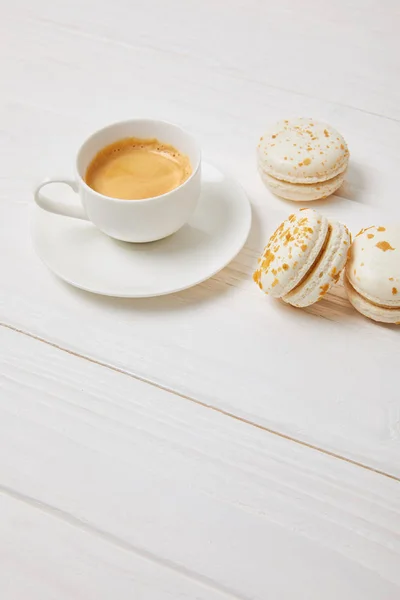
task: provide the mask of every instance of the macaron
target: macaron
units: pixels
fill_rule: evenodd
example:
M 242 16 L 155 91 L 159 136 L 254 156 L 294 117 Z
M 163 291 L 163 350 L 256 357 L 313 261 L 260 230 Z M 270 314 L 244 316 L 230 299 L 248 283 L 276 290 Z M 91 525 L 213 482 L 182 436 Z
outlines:
M 297 307 L 306 307 L 318 301 L 323 297 L 333 284 L 337 282 L 346 263 L 348 250 L 352 241 L 347 227 L 336 221 L 331 220 L 311 209 L 302 209 L 289 217 L 282 223 L 271 237 L 259 261 L 259 265 L 253 276 L 254 280 L 265 293 Z
M 289 120 L 281 120 L 271 127 L 260 139 L 257 150 L 258 168 L 262 179 L 266 186 L 275 194 L 285 199 L 296 201 L 312 201 L 326 197 L 332 194 L 340 187 L 343 182 L 348 165 L 349 153 L 346 142 L 340 133 L 328 124 L 309 118 L 297 118 Z
M 349 258 L 346 268 L 344 280 L 350 302 L 358 311 L 367 317 L 379 322 L 400 324 L 400 225 L 390 225 L 385 226 L 374 226 L 361 230 L 355 238 L 350 248 Z

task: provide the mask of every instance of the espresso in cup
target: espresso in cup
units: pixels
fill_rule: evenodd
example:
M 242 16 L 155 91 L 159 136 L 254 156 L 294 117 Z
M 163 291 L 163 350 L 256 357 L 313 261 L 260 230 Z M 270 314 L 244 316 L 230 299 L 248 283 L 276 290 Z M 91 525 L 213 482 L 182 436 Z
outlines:
M 143 139 L 132 137 L 122 139 L 107 146 L 98 152 L 89 165 L 86 172 L 85 181 L 90 188 L 103 195 L 117 199 L 134 200 L 150 198 L 162 195 L 178 187 L 191 176 L 192 170 L 189 158 L 171 145 L 161 142 L 157 139 Z
M 173 234 L 189 221 L 197 206 L 201 190 L 201 152 L 192 135 L 177 125 L 154 119 L 132 119 L 110 125 L 95 132 L 84 141 L 76 156 L 74 178 L 57 177 L 45 180 L 35 188 L 34 197 L 37 204 L 44 210 L 67 217 L 90 221 L 104 233 L 120 241 L 142 243 L 156 241 Z M 45 188 L 54 183 L 66 183 L 77 195 L 77 199 L 64 202 L 47 195 Z

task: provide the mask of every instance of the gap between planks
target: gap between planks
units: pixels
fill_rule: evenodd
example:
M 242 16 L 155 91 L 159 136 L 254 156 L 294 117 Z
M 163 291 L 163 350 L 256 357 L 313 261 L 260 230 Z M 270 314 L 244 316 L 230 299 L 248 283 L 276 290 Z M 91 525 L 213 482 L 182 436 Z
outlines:
M 388 478 L 392 480 L 400 482 L 400 478 L 379 469 L 374 468 L 336 453 L 283 433 L 269 428 L 225 410 L 201 401 L 194 397 L 183 394 L 168 387 L 154 382 L 149 379 L 131 373 L 123 369 L 83 354 L 78 353 L 30 332 L 22 330 L 6 323 L 0 321 L 0 326 L 45 344 L 58 350 L 131 378 L 174 395 L 179 398 L 183 399 L 203 407 L 250 426 L 321 453 Z

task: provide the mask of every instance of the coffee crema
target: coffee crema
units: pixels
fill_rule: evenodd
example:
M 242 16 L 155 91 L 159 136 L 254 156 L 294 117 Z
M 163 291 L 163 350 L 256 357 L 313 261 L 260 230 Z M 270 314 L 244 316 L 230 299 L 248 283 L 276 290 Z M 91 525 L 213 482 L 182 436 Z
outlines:
M 96 155 L 87 168 L 85 179 L 86 184 L 100 194 L 118 199 L 131 200 L 146 199 L 164 194 L 176 188 L 190 177 L 192 170 L 189 158 L 170 145 L 155 139 L 143 139 L 131 137 L 115 142 L 105 147 Z

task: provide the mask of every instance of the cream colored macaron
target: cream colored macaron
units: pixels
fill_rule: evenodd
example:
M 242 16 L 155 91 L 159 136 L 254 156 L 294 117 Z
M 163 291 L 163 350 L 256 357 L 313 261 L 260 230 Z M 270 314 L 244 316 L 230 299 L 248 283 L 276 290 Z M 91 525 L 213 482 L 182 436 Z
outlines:
M 361 313 L 372 320 L 388 323 L 400 324 L 400 225 L 383 226 L 371 227 L 361 230 L 352 243 L 350 251 L 350 257 L 346 267 L 345 284 L 349 299 L 353 306 Z
M 346 227 L 337 221 L 330 220 L 311 209 L 302 209 L 297 213 L 290 215 L 288 219 L 282 223 L 271 237 L 259 261 L 259 266 L 252 278 L 264 292 L 282 300 L 297 307 L 306 307 L 320 300 L 334 283 L 338 280 L 347 260 L 347 255 L 351 240 L 350 235 Z
M 329 125 L 309 118 L 297 118 L 280 121 L 270 128 L 260 139 L 257 150 L 258 168 L 262 179 L 266 186 L 274 193 L 283 198 L 296 201 L 311 201 L 327 197 L 335 192 L 343 182 L 349 159 L 349 153 L 347 145 L 342 135 Z

